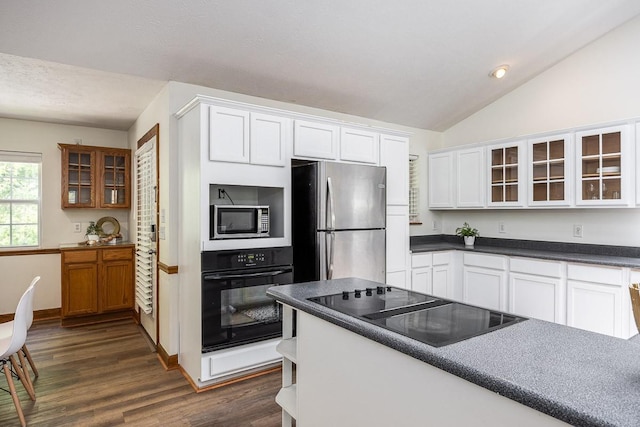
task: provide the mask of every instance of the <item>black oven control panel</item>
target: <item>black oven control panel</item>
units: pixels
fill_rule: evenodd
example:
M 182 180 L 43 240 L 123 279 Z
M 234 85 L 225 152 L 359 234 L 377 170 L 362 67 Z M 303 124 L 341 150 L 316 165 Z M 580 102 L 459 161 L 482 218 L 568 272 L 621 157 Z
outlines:
M 253 266 L 257 265 L 264 264 L 265 260 L 265 252 L 257 252 L 255 253 L 243 253 L 237 255 L 237 264 L 241 266 Z
M 205 272 L 240 269 L 256 267 L 263 267 L 287 265 L 293 265 L 292 247 L 287 247 L 260 248 L 252 249 L 244 249 L 213 251 L 206 251 L 201 253 L 202 257 L 202 271 Z

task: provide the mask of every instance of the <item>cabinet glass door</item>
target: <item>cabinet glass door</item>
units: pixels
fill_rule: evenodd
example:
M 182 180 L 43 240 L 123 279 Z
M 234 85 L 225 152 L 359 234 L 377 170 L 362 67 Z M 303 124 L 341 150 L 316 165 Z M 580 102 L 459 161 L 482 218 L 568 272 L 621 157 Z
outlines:
M 493 203 L 510 202 L 518 202 L 518 187 L 519 183 L 518 162 L 519 151 L 517 146 L 508 146 L 491 149 L 491 200 Z
M 559 201 L 564 201 L 566 197 L 565 190 L 566 177 L 565 162 L 565 139 L 556 139 L 558 140 L 543 141 L 532 144 L 532 200 L 536 202 Z
M 621 163 L 622 156 L 621 143 L 621 131 L 606 133 L 600 133 L 582 136 L 579 141 L 581 152 L 581 200 L 611 200 L 620 199 L 622 194 Z
M 66 151 L 67 166 L 66 171 L 67 175 L 66 192 L 66 201 L 68 206 L 73 207 L 92 207 L 96 204 L 93 199 L 93 172 L 95 165 L 94 157 L 91 152 L 73 151 Z
M 126 156 L 120 155 L 104 154 L 103 159 L 102 201 L 104 206 L 113 205 L 122 205 L 126 203 L 127 197 L 126 191 L 127 185 L 126 179 L 127 175 L 127 161 Z

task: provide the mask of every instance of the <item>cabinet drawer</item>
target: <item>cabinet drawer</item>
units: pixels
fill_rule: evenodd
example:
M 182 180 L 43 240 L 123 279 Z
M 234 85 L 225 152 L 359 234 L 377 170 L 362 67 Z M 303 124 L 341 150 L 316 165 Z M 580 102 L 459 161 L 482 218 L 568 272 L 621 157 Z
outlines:
M 81 250 L 77 251 L 63 251 L 63 263 L 72 263 L 93 262 L 97 262 L 98 257 L 97 256 L 97 250 Z
M 608 284 L 618 286 L 622 286 L 623 280 L 623 272 L 622 268 L 598 266 L 594 266 L 579 264 L 569 264 L 567 268 L 567 273 L 568 279 L 586 282 Z
M 104 261 L 119 260 L 128 260 L 132 259 L 132 248 L 119 248 L 117 249 L 104 249 L 102 254 L 102 258 Z
M 510 271 L 515 272 L 543 276 L 559 278 L 562 277 L 562 264 L 558 262 L 537 260 L 520 258 L 510 258 Z
M 437 253 L 433 253 L 433 265 L 446 265 L 450 263 L 451 259 L 451 253 L 449 252 L 435 252 Z
M 463 253 L 463 259 L 464 265 L 469 266 L 473 266 L 492 269 L 501 270 L 506 270 L 506 258 L 501 256 L 484 255 L 472 253 Z
M 432 254 L 430 253 L 425 253 L 421 254 L 412 254 L 411 259 L 411 264 L 412 268 L 427 267 L 431 266 L 431 260 Z

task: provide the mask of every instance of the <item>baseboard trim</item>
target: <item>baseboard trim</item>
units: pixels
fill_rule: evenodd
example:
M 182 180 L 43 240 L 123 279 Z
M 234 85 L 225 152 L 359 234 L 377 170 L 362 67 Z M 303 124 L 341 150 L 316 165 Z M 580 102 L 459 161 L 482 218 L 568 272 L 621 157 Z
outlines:
M 61 315 L 61 308 L 51 308 L 53 309 L 34 310 L 34 322 L 47 320 L 51 320 L 60 319 Z M 0 315 L 0 323 L 2 323 L 13 320 L 14 316 L 14 313 L 10 313 L 8 314 L 4 314 Z
M 171 355 L 170 356 L 160 343 L 157 346 L 157 354 L 158 358 L 164 367 L 166 371 L 179 369 L 180 367 L 178 363 L 178 354 Z
M 180 371 L 185 378 L 192 387 L 196 393 L 200 393 L 212 390 L 229 385 L 254 378 L 282 370 L 282 365 L 279 366 L 266 368 L 266 369 L 251 373 L 244 376 L 238 377 L 200 388 L 196 384 L 181 366 L 179 366 Z
M 68 317 L 61 320 L 61 325 L 64 327 L 73 327 L 106 322 L 115 320 L 130 319 L 135 323 L 135 314 L 134 310 L 124 310 L 117 312 L 111 312 L 94 315 L 72 317 Z

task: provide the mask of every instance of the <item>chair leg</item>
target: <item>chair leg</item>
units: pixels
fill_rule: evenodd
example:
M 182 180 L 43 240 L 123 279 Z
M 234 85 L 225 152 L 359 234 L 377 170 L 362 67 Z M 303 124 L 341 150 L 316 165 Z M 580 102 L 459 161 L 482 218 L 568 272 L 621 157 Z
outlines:
M 31 355 L 26 345 L 26 343 L 22 348 L 22 350 L 27 358 L 28 361 L 31 368 L 34 373 L 34 378 L 38 378 L 39 374 Z
M 37 400 L 36 399 L 35 394 L 35 389 L 33 384 L 31 380 L 30 374 L 28 368 L 27 362 L 24 356 L 22 351 L 18 351 L 18 355 L 20 363 L 20 367 L 22 368 L 25 379 L 24 387 L 33 401 Z
M 22 427 L 26 427 L 26 422 L 21 406 L 15 387 L 12 377 L 11 372 L 7 363 L 3 363 L 3 368 L 14 404 L 20 420 Z
M 24 386 L 25 389 L 30 396 L 31 400 L 36 401 L 35 395 L 29 384 L 27 380 L 23 369 L 16 361 L 13 354 L 9 359 L 10 360 L 15 372 Z M 20 352 L 17 353 L 21 356 Z

